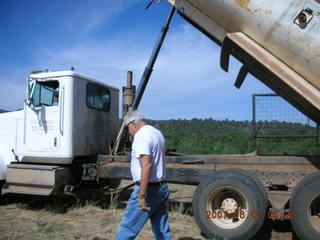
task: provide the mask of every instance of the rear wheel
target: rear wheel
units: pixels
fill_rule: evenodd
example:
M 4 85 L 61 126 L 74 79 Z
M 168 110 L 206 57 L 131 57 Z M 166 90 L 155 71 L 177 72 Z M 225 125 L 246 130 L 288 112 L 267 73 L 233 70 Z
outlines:
M 255 235 L 260 229 L 264 221 L 266 212 L 267 203 L 267 199 L 265 191 L 262 185 L 255 179 L 242 170 L 234 169 L 221 170 L 209 176 L 207 180 L 199 185 L 195 193 L 193 201 L 193 213 L 196 221 L 200 228 L 207 237 L 218 239 L 237 239 L 241 240 L 248 239 Z
M 296 188 L 293 193 L 291 198 L 290 205 L 291 210 L 296 214 L 291 220 L 292 225 L 294 230 L 298 236 L 302 240 L 307 240 L 320 239 L 320 190 L 319 186 L 320 182 L 320 174 L 317 173 L 306 178 L 301 181 Z

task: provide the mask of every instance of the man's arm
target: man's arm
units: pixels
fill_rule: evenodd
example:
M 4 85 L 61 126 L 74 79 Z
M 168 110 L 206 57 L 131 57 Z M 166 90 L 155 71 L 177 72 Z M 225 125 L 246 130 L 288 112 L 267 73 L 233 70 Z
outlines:
M 145 195 L 147 191 L 148 184 L 151 173 L 152 165 L 152 161 L 150 156 L 148 155 L 141 155 L 140 159 L 141 165 L 141 177 L 140 190 L 139 194 L 141 195 Z

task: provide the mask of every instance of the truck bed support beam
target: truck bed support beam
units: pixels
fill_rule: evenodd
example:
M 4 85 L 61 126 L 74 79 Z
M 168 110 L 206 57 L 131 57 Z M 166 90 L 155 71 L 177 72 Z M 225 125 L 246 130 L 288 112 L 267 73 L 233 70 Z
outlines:
M 130 105 L 130 109 L 137 109 L 139 105 L 145 89 L 147 85 L 153 70 L 153 67 L 157 58 L 165 38 L 171 21 L 175 11 L 175 7 L 172 7 L 169 13 L 165 23 L 162 28 L 159 36 L 152 53 L 148 63 L 141 78 L 135 97 L 131 106 Z M 116 142 L 113 149 L 112 150 L 112 155 L 117 155 L 122 146 L 123 143 L 126 135 L 125 126 L 124 122 L 123 122 L 116 140 Z
M 133 102 L 131 106 L 133 109 L 137 109 L 139 105 L 145 89 L 147 85 L 153 70 L 153 67 L 157 58 L 159 53 L 162 46 L 168 30 L 169 29 L 169 25 L 172 19 L 175 9 L 173 6 L 170 11 L 166 21 L 162 28 L 159 36 L 152 53 L 148 63 L 145 69 L 141 79 Z

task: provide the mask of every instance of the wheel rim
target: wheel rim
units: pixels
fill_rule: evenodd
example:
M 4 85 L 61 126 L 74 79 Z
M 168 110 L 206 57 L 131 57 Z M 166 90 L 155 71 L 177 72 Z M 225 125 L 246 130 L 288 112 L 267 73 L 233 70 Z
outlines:
M 233 229 L 238 227 L 243 224 L 246 220 L 248 216 L 249 208 L 248 200 L 244 193 L 238 189 L 232 186 L 225 186 L 217 189 L 211 193 L 207 200 L 207 210 L 208 218 L 216 225 L 221 228 L 226 229 Z
M 308 207 L 308 218 L 310 222 L 314 229 L 316 229 L 319 233 L 320 231 L 320 195 L 319 195 L 314 198 L 313 198 Z

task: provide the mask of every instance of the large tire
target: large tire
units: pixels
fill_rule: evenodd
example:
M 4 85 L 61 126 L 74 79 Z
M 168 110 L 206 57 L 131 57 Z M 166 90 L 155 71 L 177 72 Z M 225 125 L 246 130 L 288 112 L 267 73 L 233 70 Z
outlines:
M 265 219 L 267 204 L 267 196 L 263 186 L 260 182 L 242 170 L 236 169 L 228 169 L 226 170 L 220 170 L 211 175 L 202 183 L 198 187 L 195 193 L 192 204 L 193 214 L 198 225 L 207 238 L 222 239 L 242 240 L 249 239 L 255 235 L 261 228 Z
M 291 220 L 292 225 L 295 232 L 301 240 L 316 240 L 320 239 L 320 182 L 320 174 L 318 173 L 305 178 L 301 181 L 295 189 L 292 195 L 290 202 L 290 209 L 294 212 L 294 216 Z

